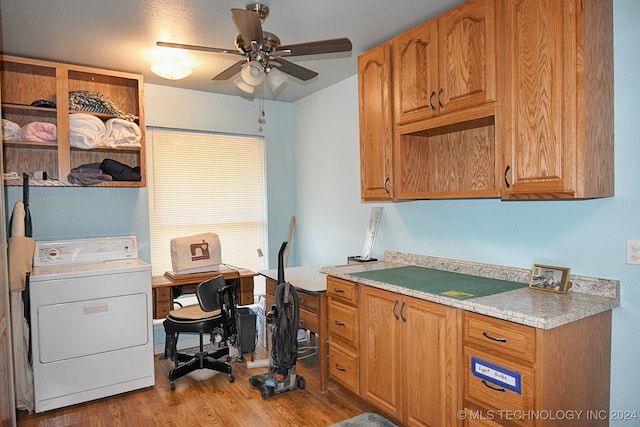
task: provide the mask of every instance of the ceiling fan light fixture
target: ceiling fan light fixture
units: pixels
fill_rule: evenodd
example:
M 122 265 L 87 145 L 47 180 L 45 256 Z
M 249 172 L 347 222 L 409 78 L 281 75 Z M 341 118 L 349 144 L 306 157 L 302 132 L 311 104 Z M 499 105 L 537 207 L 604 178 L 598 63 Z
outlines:
M 261 63 L 257 61 L 253 60 L 242 66 L 241 76 L 244 81 L 249 85 L 253 86 L 257 86 L 261 84 L 263 80 L 264 76 L 264 69 Z
M 234 80 L 234 84 L 241 90 L 247 93 L 248 93 L 252 94 L 254 91 L 254 87 L 248 84 L 243 80 L 241 76 L 239 76 Z
M 275 68 L 271 68 L 266 75 L 268 83 L 272 90 L 272 91 L 276 91 L 287 79 L 287 75 L 279 70 Z
M 192 73 L 192 69 L 189 66 L 178 60 L 167 60 L 151 65 L 151 71 L 155 74 L 163 78 L 170 80 L 179 80 L 188 77 Z

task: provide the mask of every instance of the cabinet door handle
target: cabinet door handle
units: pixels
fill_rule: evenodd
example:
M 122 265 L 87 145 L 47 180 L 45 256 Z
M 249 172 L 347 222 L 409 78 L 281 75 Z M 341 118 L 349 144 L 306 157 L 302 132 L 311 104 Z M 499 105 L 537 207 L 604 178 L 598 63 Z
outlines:
M 384 188 L 387 194 L 390 194 L 390 179 L 387 177 L 385 180 L 384 184 Z
M 483 332 L 482 334 L 487 338 L 494 341 L 503 342 L 507 342 L 507 339 L 505 338 L 498 338 L 490 336 L 487 332 Z
M 433 103 L 433 97 L 435 96 L 436 92 L 434 91 L 433 90 L 430 96 L 430 105 L 433 111 L 434 110 L 436 109 Z
M 399 318 L 399 317 L 396 312 L 396 309 L 399 302 L 397 301 L 399 300 L 396 300 L 394 305 L 393 308 L 393 313 L 396 320 L 400 319 Z
M 404 309 L 406 305 L 406 304 L 404 301 L 403 303 L 400 310 L 400 316 L 402 319 L 402 321 L 406 323 L 406 317 L 404 315 Z
M 482 380 L 483 385 L 484 385 L 488 388 L 492 390 L 502 392 L 506 392 L 506 389 L 492 386 L 489 384 L 484 380 Z
M 509 183 L 507 175 L 510 169 L 510 165 L 507 165 L 504 174 L 504 179 L 506 188 L 510 188 L 510 183 Z
M 345 323 L 340 322 L 337 320 L 334 321 L 337 326 L 345 326 Z
M 443 88 L 440 88 L 439 92 L 438 93 L 438 103 L 440 108 L 443 108 L 444 106 L 441 100 L 441 96 L 443 92 Z
M 346 372 L 346 369 L 341 367 L 337 364 L 335 366 L 338 371 Z

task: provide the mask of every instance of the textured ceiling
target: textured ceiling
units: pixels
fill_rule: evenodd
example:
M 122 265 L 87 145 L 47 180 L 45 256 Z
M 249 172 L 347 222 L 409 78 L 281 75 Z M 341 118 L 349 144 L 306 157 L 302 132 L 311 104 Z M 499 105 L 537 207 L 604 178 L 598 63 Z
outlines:
M 179 50 L 195 69 L 192 75 L 181 81 L 164 80 L 152 74 L 148 68 L 157 60 L 161 50 L 154 45 L 157 40 L 230 49 L 235 49 L 236 29 L 232 22 L 230 8 L 243 8 L 249 2 L 238 0 L 0 0 L 2 34 L 1 49 L 3 53 L 71 63 L 144 74 L 145 82 L 209 92 L 248 96 L 236 88 L 232 81 L 213 82 L 211 78 L 234 63 L 236 58 L 218 54 Z M 331 54 L 291 58 L 292 62 L 318 72 L 318 77 L 306 82 L 291 78 L 274 93 L 265 85 L 252 96 L 291 102 L 357 74 L 357 56 L 398 34 L 459 4 L 461 0 L 262 0 L 271 10 L 262 28 L 277 35 L 284 45 L 340 37 L 349 37 L 354 45 L 351 54 Z

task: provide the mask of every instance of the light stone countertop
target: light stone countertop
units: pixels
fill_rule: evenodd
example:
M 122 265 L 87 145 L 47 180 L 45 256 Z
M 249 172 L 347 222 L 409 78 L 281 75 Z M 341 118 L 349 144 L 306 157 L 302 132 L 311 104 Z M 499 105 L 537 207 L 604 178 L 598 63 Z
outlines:
M 529 283 L 530 270 L 403 253 L 387 251 L 382 261 L 321 268 L 320 272 L 328 275 L 358 283 L 474 312 L 509 321 L 547 330 L 603 312 L 614 309 L 620 305 L 619 290 L 619 281 L 582 276 L 570 275 L 572 286 L 566 294 L 562 294 L 525 288 L 518 289 L 487 296 L 464 300 L 460 300 L 426 292 L 417 291 L 399 286 L 355 276 L 353 273 L 412 265 L 502 280 L 507 280 L 525 284 Z

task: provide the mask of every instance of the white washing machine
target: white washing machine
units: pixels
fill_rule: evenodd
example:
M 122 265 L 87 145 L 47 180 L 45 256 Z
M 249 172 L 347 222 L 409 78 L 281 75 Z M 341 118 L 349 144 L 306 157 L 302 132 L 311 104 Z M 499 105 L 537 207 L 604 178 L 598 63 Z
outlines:
M 115 237 L 36 242 L 33 273 L 30 278 L 30 310 L 34 383 L 35 412 L 41 412 L 154 385 L 154 365 L 152 321 L 151 266 L 138 258 L 136 236 Z

